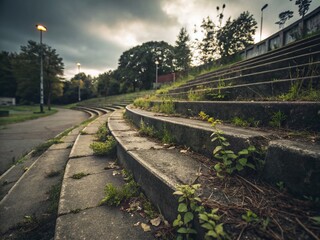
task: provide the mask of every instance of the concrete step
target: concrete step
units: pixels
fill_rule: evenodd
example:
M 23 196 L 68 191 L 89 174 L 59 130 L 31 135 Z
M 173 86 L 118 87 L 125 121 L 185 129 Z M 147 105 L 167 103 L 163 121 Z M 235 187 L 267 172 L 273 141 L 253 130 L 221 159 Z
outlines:
M 316 75 L 312 76 L 308 76 L 299 78 L 294 78 L 274 80 L 270 80 L 259 82 L 240 84 L 228 86 L 217 87 L 211 88 L 209 84 L 207 87 L 199 86 L 199 89 L 191 90 L 191 93 L 200 95 L 207 100 L 234 100 L 243 101 L 254 100 L 259 101 L 277 97 L 283 94 L 287 94 L 295 83 L 299 83 L 303 82 L 301 89 L 302 90 L 308 89 L 308 86 L 313 86 L 313 89 L 318 89 L 320 81 L 320 75 Z M 186 89 L 182 92 L 178 90 L 174 90 L 170 93 L 160 95 L 158 96 L 165 97 L 169 97 L 179 99 L 188 99 L 188 95 L 190 94 L 190 91 L 185 91 Z M 212 84 L 216 85 L 215 83 Z
M 190 81 L 190 83 L 200 81 L 217 76 L 221 76 L 221 78 L 227 78 L 223 75 L 233 73 L 239 74 L 242 69 L 247 70 L 254 68 L 258 65 L 262 66 L 266 66 L 267 63 L 274 62 L 278 62 L 283 60 L 281 59 L 289 59 L 293 57 L 296 57 L 302 54 L 311 53 L 319 50 L 319 46 L 320 34 L 316 35 L 316 36 L 298 41 L 275 50 L 266 53 L 252 58 L 235 63 L 230 66 L 211 72 L 197 76 L 194 81 Z M 296 65 L 297 63 L 292 64 Z
M 90 124 L 84 129 L 85 135 L 79 135 L 71 151 L 63 179 L 59 204 L 58 216 L 56 224 L 55 240 L 66 239 L 70 240 L 87 239 L 120 239 L 154 239 L 151 232 L 144 232 L 141 227 L 133 226 L 138 222 L 147 222 L 140 215 L 134 214 L 130 214 L 113 207 L 101 206 L 99 204 L 104 197 L 104 189 L 107 183 L 111 183 L 116 186 L 124 185 L 124 181 L 120 175 L 114 175 L 113 169 L 106 169 L 108 163 L 117 161 L 113 158 L 95 156 L 89 146 L 95 139 L 94 135 L 100 126 L 105 123 L 110 114 L 109 113 L 98 118 Z M 88 175 L 80 179 L 74 179 L 72 175 L 81 173 Z
M 202 141 L 201 134 L 195 136 L 190 133 L 192 128 L 202 130 L 206 128 L 202 122 L 195 123 L 186 119 L 164 116 L 156 116 L 159 114 L 146 113 L 140 110 L 134 111 L 137 115 L 136 120 L 133 114 L 126 113 L 126 119 L 130 118 L 131 123 L 124 120 L 123 111 L 115 111 L 108 120 L 108 126 L 118 143 L 117 150 L 118 159 L 124 166 L 132 171 L 136 180 L 153 203 L 158 206 L 162 213 L 169 221 L 173 221 L 177 216 L 178 200 L 173 194 L 178 184 L 190 184 L 201 183 L 201 196 L 206 206 L 220 209 L 223 213 L 224 225 L 232 239 L 236 239 L 239 235 L 246 239 L 260 239 L 261 235 L 252 232 L 247 235 L 250 228 L 243 229 L 243 222 L 235 220 L 237 216 L 241 219 L 241 214 L 249 209 L 255 212 L 259 212 L 259 216 L 270 219 L 270 226 L 280 221 L 294 223 L 296 214 L 300 212 L 299 219 L 303 218 L 304 224 L 311 226 L 304 214 L 317 214 L 313 211 L 304 209 L 304 203 L 300 200 L 294 200 L 293 196 L 280 193 L 269 186 L 254 179 L 246 179 L 237 175 L 229 178 L 221 179 L 214 177 L 212 160 L 200 156 L 194 153 L 187 148 L 169 147 L 149 137 L 142 137 L 132 124 L 141 119 L 146 120 L 148 114 L 153 119 L 158 118 L 159 122 L 148 125 L 161 128 L 160 122 L 164 122 L 171 135 L 182 135 L 194 142 Z M 294 232 L 287 229 L 279 231 L 274 229 L 266 231 L 265 239 L 277 239 L 276 235 L 284 234 L 290 238 L 298 238 L 305 236 L 307 240 L 313 238 L 306 236 L 306 232 Z M 318 171 L 319 156 L 314 154 L 314 150 L 319 152 L 319 147 L 303 153 L 312 158 L 313 167 L 318 166 L 312 171 Z M 278 220 L 278 213 L 273 212 L 275 202 L 274 198 L 281 199 L 276 208 L 282 215 Z M 204 239 L 202 230 L 196 223 L 195 227 L 199 234 L 194 239 Z M 174 130 L 169 126 L 174 125 L 185 125 L 184 129 Z M 279 140 L 281 144 L 281 150 L 285 146 L 290 148 L 290 144 Z M 318 180 L 315 172 L 310 171 L 312 180 Z M 244 134 L 238 133 L 233 136 L 241 140 Z M 320 231 L 313 229 L 316 235 L 320 233 Z M 127 106 L 127 111 L 133 112 Z M 288 209 L 282 207 L 288 205 Z M 294 153 L 295 157 L 300 155 Z M 291 229 L 296 229 L 296 225 Z M 277 218 L 275 222 L 273 218 Z
M 270 127 L 270 123 L 275 114 L 280 111 L 286 118 L 281 123 L 281 129 L 291 130 L 312 131 L 319 133 L 320 131 L 320 102 L 293 102 L 263 101 L 172 101 L 175 114 L 180 114 L 187 117 L 198 117 L 198 114 L 202 111 L 210 116 L 223 121 L 229 123 L 236 117 L 248 121 L 249 118 L 258 123 L 258 127 Z M 150 107 L 161 104 L 161 101 L 150 101 Z
M 266 153 L 266 157 L 264 160 L 266 166 L 273 166 L 274 158 L 274 154 L 269 154 L 275 147 L 270 148 L 271 140 L 277 140 L 281 142 L 279 145 L 284 155 L 295 156 L 291 158 L 292 164 L 300 165 L 303 170 L 294 172 L 290 172 L 292 177 L 285 180 L 289 189 L 294 193 L 299 195 L 316 196 L 320 196 L 320 181 L 303 181 L 307 176 L 317 179 L 317 174 L 320 170 L 320 146 L 319 142 L 314 143 L 310 140 L 303 140 L 289 141 L 281 139 L 281 135 L 274 131 L 263 131 L 255 129 L 220 125 L 216 128 L 223 131 L 225 136 L 229 141 L 235 153 L 253 144 L 258 149 L 265 149 Z M 189 147 L 193 150 L 212 158 L 212 152 L 217 146 L 217 142 L 211 142 L 211 135 L 214 130 L 209 123 L 197 120 L 178 117 L 174 117 L 146 111 L 128 106 L 126 109 L 126 115 L 135 125 L 140 127 L 142 121 L 147 126 L 153 127 L 155 131 L 162 132 L 167 131 L 177 144 Z M 272 182 L 278 181 L 272 177 L 273 167 L 268 167 L 264 169 L 264 175 Z M 289 166 L 286 163 L 279 166 L 278 171 L 282 172 L 287 170 Z M 300 178 L 299 186 L 304 186 L 298 188 L 294 186 Z M 294 147 L 295 151 L 290 150 Z M 303 150 L 308 149 L 308 151 Z

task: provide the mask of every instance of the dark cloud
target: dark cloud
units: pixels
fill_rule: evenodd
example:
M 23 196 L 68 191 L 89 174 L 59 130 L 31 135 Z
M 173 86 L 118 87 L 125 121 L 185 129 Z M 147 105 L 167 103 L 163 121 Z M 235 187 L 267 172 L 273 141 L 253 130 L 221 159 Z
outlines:
M 47 26 L 48 30 L 43 36 L 43 41 L 55 49 L 64 60 L 65 66 L 65 73 L 69 79 L 74 74 L 76 62 L 82 63 L 82 69 L 94 74 L 116 68 L 118 60 L 122 52 L 138 44 L 148 41 L 154 40 L 158 41 L 163 40 L 173 44 L 180 28 L 184 26 L 189 26 L 189 33 L 193 33 L 191 27 L 207 15 L 214 17 L 216 13 L 216 7 L 226 3 L 225 16 L 237 17 L 243 10 L 248 10 L 253 13 L 259 24 L 261 6 L 269 2 L 269 7 L 265 12 L 265 32 L 269 34 L 277 30 L 274 23 L 280 11 L 291 9 L 297 10 L 295 5 L 288 0 L 258 0 L 254 1 L 248 0 L 152 0 L 0 0 L 0 50 L 19 52 L 22 45 L 26 45 L 28 40 L 39 41 L 39 33 L 34 26 L 39 22 Z M 310 10 L 315 8 L 314 0 Z

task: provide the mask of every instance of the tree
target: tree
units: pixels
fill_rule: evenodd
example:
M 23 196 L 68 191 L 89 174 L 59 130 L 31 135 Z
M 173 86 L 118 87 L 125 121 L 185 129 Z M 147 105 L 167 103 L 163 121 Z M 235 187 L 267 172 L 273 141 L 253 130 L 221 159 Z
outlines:
M 303 19 L 305 15 L 309 10 L 309 7 L 312 1 L 313 0 L 296 0 L 295 3 L 295 5 L 298 5 L 299 13 L 300 17 L 301 15 Z M 293 0 L 289 0 L 291 1 Z
M 284 27 L 286 21 L 293 17 L 293 11 L 287 10 L 288 11 L 281 12 L 279 15 L 279 21 L 278 21 L 274 24 L 278 24 L 280 29 Z
M 225 26 L 218 30 L 217 35 L 217 44 L 222 58 L 225 58 L 234 54 L 244 49 L 248 46 L 254 43 L 253 37 L 255 33 L 257 27 L 257 23 L 253 17 L 254 16 L 247 11 L 240 14 L 240 16 L 236 19 L 231 21 L 230 17 L 226 22 Z
M 205 64 L 212 62 L 213 60 L 217 58 L 217 52 L 216 31 L 216 26 L 213 22 L 209 16 L 205 19 L 204 18 L 200 27 L 202 28 L 201 32 L 205 35 L 199 44 L 200 53 L 201 55 L 200 60 Z
M 155 79 L 156 66 L 155 62 L 156 60 L 159 62 L 158 67 L 158 73 L 159 75 L 172 72 L 174 69 L 173 63 L 174 57 L 174 48 L 170 45 L 164 41 L 158 42 L 154 41 L 150 41 L 138 46 L 132 48 L 126 51 L 120 56 L 118 68 L 116 72 L 117 79 L 120 80 L 121 84 L 120 91 L 123 92 L 129 92 L 134 90 L 136 86 L 140 87 L 142 89 L 150 89 Z
M 1 85 L 0 92 L 0 96 L 3 97 L 15 97 L 16 89 L 16 80 L 14 76 L 13 69 L 13 64 L 12 66 L 15 56 L 15 54 L 10 53 L 3 51 L 0 54 L 0 87 Z
M 115 78 L 115 71 L 110 71 L 99 75 L 97 78 L 97 92 L 99 96 L 104 96 L 104 97 L 118 94 L 120 90 L 120 83 Z
M 22 101 L 31 103 L 38 102 L 40 97 L 40 61 L 41 45 L 33 41 L 28 41 L 28 46 L 21 46 L 21 53 L 19 53 L 13 62 L 14 75 L 15 75 L 17 82 L 17 88 L 16 95 L 18 99 Z M 64 65 L 61 58 L 60 58 L 55 49 L 53 49 L 47 45 L 43 44 L 43 57 L 44 89 L 45 97 L 50 108 L 51 99 L 55 97 L 61 96 L 62 92 L 61 76 L 63 73 Z
M 190 38 L 188 33 L 187 32 L 186 28 L 181 28 L 178 36 L 176 42 L 175 49 L 174 47 L 175 66 L 178 71 L 183 71 L 187 73 L 189 69 L 191 62 L 191 58 L 192 56 L 191 51 L 189 45 Z

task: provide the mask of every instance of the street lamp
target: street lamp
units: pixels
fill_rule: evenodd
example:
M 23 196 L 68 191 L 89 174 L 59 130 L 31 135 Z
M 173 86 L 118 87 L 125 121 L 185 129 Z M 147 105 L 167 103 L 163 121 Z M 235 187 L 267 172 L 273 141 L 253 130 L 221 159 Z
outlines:
M 77 63 L 78 69 L 79 80 L 78 93 L 78 99 L 79 103 L 81 100 L 80 85 L 80 79 L 81 81 L 80 76 L 80 68 L 81 64 L 79 63 Z
M 268 4 L 265 4 L 261 9 L 261 19 L 260 34 L 260 42 L 262 37 L 262 33 L 263 19 L 263 10 L 267 8 L 268 6 Z
M 41 31 L 40 32 L 40 112 L 43 113 L 44 98 L 43 81 L 43 54 L 42 37 L 42 32 L 48 31 L 46 30 L 48 29 L 44 26 L 39 24 L 37 25 L 36 26 L 37 30 Z
M 156 66 L 156 86 L 157 88 L 158 80 L 158 67 L 159 63 L 157 59 L 155 62 Z

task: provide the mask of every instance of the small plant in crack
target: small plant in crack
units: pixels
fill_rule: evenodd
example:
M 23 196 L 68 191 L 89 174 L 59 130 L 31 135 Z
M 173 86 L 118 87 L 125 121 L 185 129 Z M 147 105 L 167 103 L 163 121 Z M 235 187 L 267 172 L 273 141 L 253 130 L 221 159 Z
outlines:
M 82 179 L 82 178 L 87 176 L 91 174 L 87 173 L 80 172 L 80 173 L 73 174 L 71 178 L 75 179 L 79 180 L 77 179 Z

